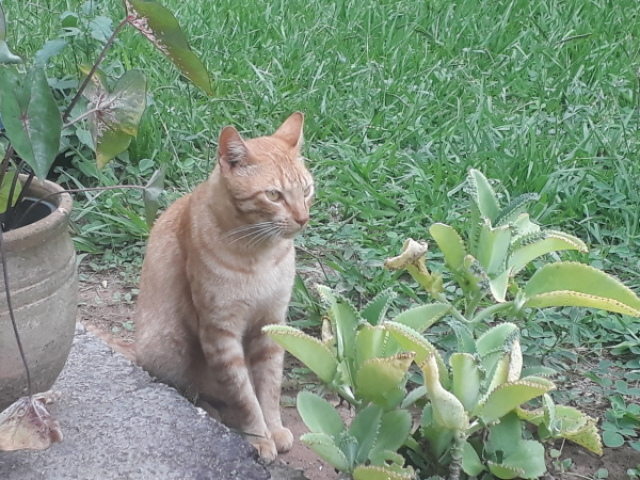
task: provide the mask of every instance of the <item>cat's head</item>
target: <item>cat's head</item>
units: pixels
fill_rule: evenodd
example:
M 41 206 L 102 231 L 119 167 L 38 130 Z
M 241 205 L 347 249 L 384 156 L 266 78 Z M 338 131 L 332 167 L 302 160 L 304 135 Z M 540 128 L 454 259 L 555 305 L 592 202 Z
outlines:
M 228 192 L 240 225 L 232 234 L 235 240 L 246 239 L 247 243 L 256 245 L 278 238 L 292 238 L 305 227 L 309 219 L 309 210 L 314 194 L 313 178 L 305 166 L 300 150 L 303 140 L 303 113 L 297 112 L 289 117 L 273 135 L 248 140 L 244 140 L 233 126 L 226 126 L 220 134 L 218 150 L 218 163 L 219 175 Z

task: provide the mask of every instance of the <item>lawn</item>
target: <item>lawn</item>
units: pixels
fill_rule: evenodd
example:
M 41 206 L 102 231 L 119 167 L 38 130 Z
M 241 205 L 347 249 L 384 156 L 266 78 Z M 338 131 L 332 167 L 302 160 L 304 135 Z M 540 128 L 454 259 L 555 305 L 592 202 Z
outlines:
M 108 74 L 140 67 L 148 76 L 151 103 L 143 119 L 139 136 L 127 153 L 100 173 L 91 167 L 80 151 L 71 156 L 72 174 L 59 180 L 74 185 L 144 183 L 158 166 L 167 166 L 168 188 L 163 200 L 165 205 L 204 179 L 215 163 L 217 134 L 224 125 L 233 124 L 248 137 L 271 132 L 294 110 L 306 112 L 306 155 L 317 182 L 317 196 L 311 226 L 299 241 L 302 278 L 297 286 L 292 317 L 303 324 L 312 301 L 303 283 L 315 273 L 359 304 L 395 282 L 393 275 L 381 268 L 383 259 L 399 252 L 405 237 L 428 239 L 427 227 L 435 221 L 457 226 L 468 213 L 468 199 L 460 187 L 472 167 L 494 180 L 498 194 L 541 193 L 533 215 L 540 224 L 572 233 L 590 245 L 590 254 L 561 256 L 590 263 L 620 277 L 637 293 L 640 289 L 640 20 L 636 0 L 526 0 L 334 1 L 163 0 L 179 20 L 192 46 L 209 69 L 216 97 L 209 98 L 192 86 L 148 43 L 131 30 L 124 31 L 104 63 Z M 568 309 L 532 320 L 523 328 L 530 341 L 525 352 L 566 368 L 591 366 L 598 375 L 614 370 L 618 373 L 589 387 L 602 396 L 621 394 L 640 380 L 638 328 L 630 319 Z M 10 27 L 9 41 L 24 58 L 32 58 L 46 40 L 60 36 L 63 22 L 75 18 L 76 30 L 67 30 L 67 39 L 80 45 L 79 54 L 54 56 L 48 72 L 76 71 L 79 64 L 92 61 L 105 37 L 125 12 L 120 1 L 33 0 L 29 2 L 4 2 Z M 140 267 L 146 233 L 139 195 L 123 192 L 102 194 L 76 212 L 77 247 L 93 268 L 118 268 L 133 283 Z M 412 283 L 402 283 L 398 289 L 413 296 Z M 436 251 L 428 253 L 436 264 L 441 257 Z

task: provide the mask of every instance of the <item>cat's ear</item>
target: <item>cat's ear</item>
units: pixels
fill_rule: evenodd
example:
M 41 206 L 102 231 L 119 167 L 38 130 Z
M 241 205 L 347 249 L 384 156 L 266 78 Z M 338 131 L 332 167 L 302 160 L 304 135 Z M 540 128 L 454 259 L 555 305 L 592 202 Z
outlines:
M 294 149 L 299 150 L 303 141 L 303 132 L 304 116 L 302 112 L 295 112 L 285 121 L 273 135 L 283 140 Z
M 239 133 L 233 126 L 226 126 L 221 132 L 218 144 L 218 161 L 222 169 L 233 168 L 246 163 L 250 154 L 249 150 Z

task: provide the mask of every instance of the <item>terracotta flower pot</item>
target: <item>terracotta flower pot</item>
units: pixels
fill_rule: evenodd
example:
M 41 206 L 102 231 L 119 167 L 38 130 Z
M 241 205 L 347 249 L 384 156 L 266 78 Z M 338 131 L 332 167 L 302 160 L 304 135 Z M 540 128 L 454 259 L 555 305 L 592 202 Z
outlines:
M 20 336 L 30 370 L 33 393 L 44 391 L 52 386 L 64 365 L 71 347 L 75 327 L 78 292 L 78 284 L 75 251 L 68 230 L 68 219 L 73 203 L 70 194 L 65 193 L 48 197 L 49 207 L 40 209 L 38 220 L 5 233 L 4 239 L 13 308 Z M 26 374 L 19 353 L 7 306 L 4 282 L 0 265 L 0 411 L 28 392 Z M 41 198 L 52 192 L 61 191 L 61 187 L 54 183 L 34 180 L 27 193 L 28 197 Z

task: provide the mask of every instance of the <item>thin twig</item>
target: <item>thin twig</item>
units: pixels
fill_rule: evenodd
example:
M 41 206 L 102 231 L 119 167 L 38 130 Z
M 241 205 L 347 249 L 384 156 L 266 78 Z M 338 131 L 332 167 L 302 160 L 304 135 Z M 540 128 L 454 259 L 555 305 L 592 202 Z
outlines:
M 0 258 L 2 265 L 6 299 L 7 301 L 7 305 L 19 352 L 26 372 L 28 397 L 31 397 L 32 393 L 31 380 L 30 373 L 23 347 L 20 338 L 12 306 L 10 289 L 9 284 L 9 280 L 7 268 L 6 253 L 4 246 L 4 241 L 2 229 L 0 229 Z

